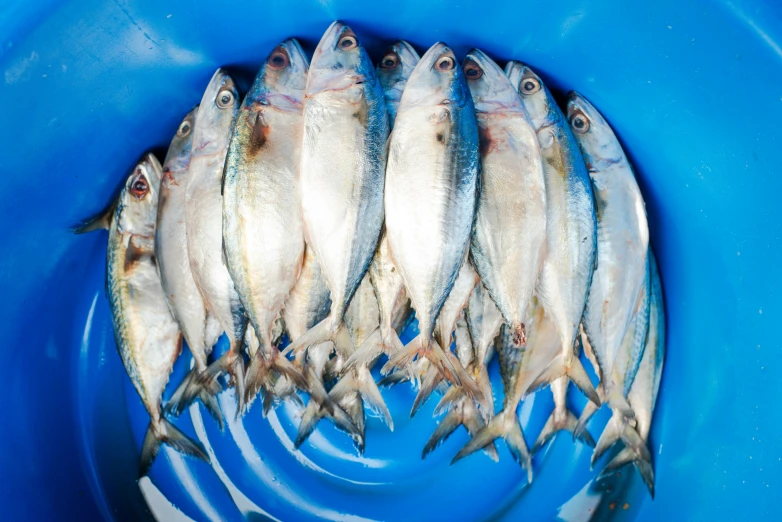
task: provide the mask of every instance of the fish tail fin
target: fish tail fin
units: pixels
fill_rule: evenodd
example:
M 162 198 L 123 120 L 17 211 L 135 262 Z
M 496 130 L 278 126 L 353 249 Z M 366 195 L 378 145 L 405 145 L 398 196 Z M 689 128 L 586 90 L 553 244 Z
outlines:
M 199 398 L 209 413 L 218 423 L 221 431 L 225 428 L 222 413 L 217 402 L 216 395 L 223 389 L 216 380 L 212 380 L 204 382 L 199 378 L 199 372 L 197 368 L 193 368 L 188 373 L 177 388 L 172 396 L 169 400 L 164 409 L 165 412 L 178 416 L 183 412 L 185 408 L 197 398 Z
M 401 370 L 405 370 L 412 365 L 413 361 L 418 357 L 424 355 L 424 348 L 422 344 L 422 336 L 419 334 L 405 346 L 390 357 L 381 370 L 381 375 L 387 375 L 396 368 Z
M 568 365 L 567 365 L 565 373 L 570 380 L 591 402 L 598 406 L 601 406 L 601 400 L 599 396 L 579 358 L 573 357 Z
M 157 423 L 151 422 L 146 433 L 142 446 L 139 475 L 140 477 L 146 475 L 152 463 L 156 457 L 162 444 L 166 443 L 174 449 L 183 454 L 199 458 L 210 464 L 210 459 L 201 444 L 191 439 L 165 418 L 161 417 Z
M 187 373 L 172 395 L 167 402 L 163 409 L 164 413 L 173 415 L 178 417 L 188 405 L 188 404 L 184 402 L 185 394 L 194 378 L 196 378 L 198 373 L 197 369 L 194 367 Z
M 483 416 L 487 421 L 494 416 L 494 412 L 493 391 L 491 386 L 491 382 L 488 370 L 485 364 L 479 363 L 479 367 L 477 379 L 477 384 L 481 389 L 483 395 L 487 402 L 487 407 L 483 407 Z
M 289 379 L 296 387 L 302 390 L 308 390 L 308 383 L 304 377 L 285 356 L 272 347 L 272 354 L 264 354 L 262 348 L 256 352 L 248 368 L 245 379 L 245 402 L 248 410 L 257 394 L 268 387 L 269 399 L 264 394 L 264 412 L 268 412 L 269 401 L 273 402 L 275 395 L 273 386 L 268 386 L 271 379 L 282 377 Z
M 358 369 L 358 375 L 357 379 L 359 392 L 363 400 L 367 402 L 371 409 L 379 413 L 383 421 L 393 433 L 394 427 L 393 419 L 380 391 L 375 382 L 367 366 L 360 366 Z
M 595 447 L 591 462 L 592 466 L 596 463 L 598 459 L 620 439 L 625 443 L 626 447 L 632 448 L 642 459 L 650 462 L 651 458 L 650 454 L 644 442 L 637 433 L 632 424 L 632 420 L 625 415 L 618 409 L 613 409 L 611 418 L 604 429 Z
M 329 396 L 338 403 L 342 403 L 350 395 L 357 393 L 360 399 L 366 401 L 370 408 L 379 413 L 384 423 L 393 431 L 394 427 L 392 417 L 372 376 L 368 368 L 362 366 L 355 369 L 348 374 L 344 376 L 337 382 L 329 393 Z
M 579 417 L 575 428 L 573 432 L 575 438 L 580 437 L 582 433 L 586 430 L 586 426 L 593 416 L 593 415 L 602 407 L 591 401 L 586 404 Z M 602 384 L 599 384 L 596 389 L 600 397 L 602 403 L 603 388 Z
M 592 402 L 599 406 L 601 402 L 600 398 L 581 362 L 577 357 L 573 357 L 565 364 L 564 360 L 561 356 L 557 356 L 543 371 L 533 382 L 529 389 L 534 390 L 543 385 L 551 383 L 557 379 L 566 376 L 572 381 L 579 390 Z
M 314 430 L 320 419 L 324 418 L 331 418 L 337 427 L 348 433 L 354 438 L 361 435 L 358 429 L 346 412 L 335 403 L 333 397 L 328 394 L 320 379 L 312 368 L 308 369 L 307 375 L 308 387 L 310 391 L 310 400 L 302 417 L 297 436 L 293 445 L 298 449 Z
M 456 356 L 449 350 L 440 350 L 445 356 L 446 360 L 450 363 L 450 367 L 460 386 L 466 394 L 478 404 L 482 409 L 486 410 L 490 409 L 489 398 L 485 396 L 483 389 L 470 375 L 462 365 Z M 452 379 L 448 379 L 453 384 L 457 383 Z M 444 377 L 448 378 L 447 373 Z
M 231 347 L 220 357 L 206 368 L 197 379 L 191 385 L 188 390 L 188 394 L 192 393 L 194 398 L 203 387 L 210 391 L 216 390 L 220 386 L 217 380 L 220 376 L 225 375 L 229 376 L 229 386 L 234 386 L 237 403 L 237 417 L 241 416 L 245 410 L 245 379 L 244 362 L 237 342 L 231 340 Z
M 458 400 L 463 397 L 463 391 L 459 388 L 454 386 L 450 386 L 439 402 L 435 408 L 434 413 L 435 416 L 439 416 L 447 410 Z
M 626 397 L 622 394 L 620 389 L 616 387 L 613 387 L 608 393 L 607 401 L 612 411 L 617 412 L 627 419 L 635 419 L 635 414 Z
M 463 394 L 459 393 L 458 397 L 451 402 L 449 410 L 432 435 L 423 450 L 422 455 L 422 459 L 435 449 L 449 437 L 460 425 L 464 425 L 469 434 L 475 436 L 485 425 L 481 416 L 477 408 L 470 399 Z M 499 458 L 494 442 L 491 442 L 483 447 L 484 452 L 493 460 L 497 462 Z M 459 390 L 452 387 L 451 390 Z
M 456 408 L 451 408 L 432 434 L 422 451 L 421 459 L 423 459 L 449 437 L 458 427 L 464 423 L 460 409 Z
M 561 431 L 567 431 L 573 433 L 575 438 L 577 438 L 586 444 L 591 447 L 595 447 L 595 442 L 591 435 L 588 431 L 583 430 L 577 435 L 574 433 L 577 425 L 577 418 L 569 409 L 565 408 L 563 412 L 555 409 L 549 417 L 545 425 L 531 451 L 533 454 L 543 448 L 548 441 Z
M 383 344 L 379 327 L 368 336 L 356 350 L 346 361 L 339 375 L 344 375 L 354 368 L 360 366 L 369 366 L 383 351 Z
M 619 452 L 613 458 L 600 473 L 598 479 L 604 478 L 619 470 L 628 464 L 632 463 L 637 469 L 649 491 L 653 499 L 654 497 L 654 472 L 648 451 L 639 453 L 636 449 L 637 445 L 636 441 L 636 447 L 628 445 Z M 631 435 L 623 437 L 623 441 L 626 438 L 632 440 L 635 438 Z M 628 426 L 629 429 L 633 429 Z
M 452 461 L 452 464 L 492 443 L 498 438 L 504 439 L 515 460 L 523 467 L 527 469 L 529 482 L 532 482 L 532 471 L 531 456 L 529 452 L 519 423 L 514 410 L 504 410 L 493 418 L 490 422 L 476 433 L 473 437 L 457 454 Z
M 442 376 L 434 366 L 429 366 L 424 376 L 411 408 L 410 415 L 411 418 L 415 416 L 419 409 L 425 404 L 432 394 L 442 381 Z
M 296 359 L 307 353 L 307 349 L 311 346 L 325 342 L 332 341 L 332 333 L 330 328 L 331 324 L 331 318 L 329 316 L 314 326 L 287 346 L 281 353 L 285 357 L 291 352 Z
M 410 376 L 406 371 L 397 370 L 381 378 L 377 383 L 379 387 L 393 386 L 401 383 L 406 382 L 411 380 Z

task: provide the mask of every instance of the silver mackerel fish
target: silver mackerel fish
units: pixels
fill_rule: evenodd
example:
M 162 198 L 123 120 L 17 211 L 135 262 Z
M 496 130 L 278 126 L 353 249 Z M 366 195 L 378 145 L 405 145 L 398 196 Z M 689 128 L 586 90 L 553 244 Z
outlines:
M 652 417 L 659 389 L 665 353 L 665 320 L 662 288 L 656 260 L 650 249 L 649 255 L 651 296 L 650 300 L 649 329 L 643 356 L 628 395 L 628 399 L 635 415 L 636 424 L 635 429 L 641 440 L 646 443 L 651 427 Z M 641 448 L 629 445 L 624 448 L 606 465 L 603 474 L 611 473 L 632 462 L 654 498 L 654 472 L 649 453 Z M 633 429 L 622 425 L 623 429 Z
M 536 287 L 546 252 L 546 195 L 540 151 L 536 136 L 517 91 L 501 69 L 484 53 L 476 49 L 467 54 L 463 67 L 475 106 L 481 141 L 481 189 L 470 253 L 474 265 L 483 283 L 511 329 L 517 347 L 526 344 L 527 312 Z
M 555 409 L 536 443 L 538 447 L 560 430 L 574 430 L 577 418 L 567 409 L 565 398 L 569 380 L 573 381 L 592 401 L 599 403 L 599 398 L 574 349 L 576 339 L 585 308 L 588 290 L 594 268 L 596 245 L 596 220 L 591 182 L 582 156 L 565 117 L 547 88 L 533 70 L 517 62 L 509 62 L 505 69 L 512 84 L 517 88 L 524 106 L 536 132 L 543 162 L 543 171 L 547 197 L 547 253 L 541 272 L 538 295 L 546 310 L 558 327 L 561 338 L 561 349 L 539 380 L 551 384 L 555 402 Z
M 199 378 L 200 382 L 209 383 L 224 373 L 228 374 L 236 388 L 237 414 L 244 412 L 244 366 L 242 352 L 247 325 L 244 309 L 224 261 L 222 231 L 222 201 L 221 188 L 225 159 L 238 105 L 236 86 L 230 76 L 219 68 L 211 79 L 200 103 L 193 132 L 193 143 L 186 192 L 186 215 L 187 245 L 191 268 L 195 282 L 205 301 L 207 308 L 216 319 L 227 336 L 230 343 L 230 349 L 209 367 Z
M 583 97 L 574 92 L 569 95 L 567 110 L 569 123 L 581 150 L 594 188 L 597 219 L 597 260 L 589 291 L 584 318 L 584 327 L 602 377 L 605 396 L 612 410 L 620 410 L 624 415 L 633 416 L 622 386 L 614 386 L 612 375 L 617 355 L 634 318 L 648 300 L 642 299 L 642 293 L 649 293 L 649 280 L 647 272 L 647 258 L 649 235 L 645 206 L 631 166 L 613 131 L 597 110 Z M 648 328 L 648 319 L 641 321 L 643 329 Z M 637 368 L 637 363 L 632 363 L 629 368 Z
M 480 398 L 481 392 L 447 347 L 442 347 L 433 339 L 436 321 L 458 275 L 466 254 L 475 214 L 479 168 L 478 145 L 478 131 L 472 101 L 461 70 L 458 66 L 453 51 L 442 43 L 437 43 L 428 50 L 410 76 L 401 99 L 389 145 L 389 153 L 386 171 L 386 230 L 391 256 L 404 282 L 419 321 L 420 335 L 411 341 L 403 351 L 392 356 L 383 370 L 387 372 L 394 367 L 406 368 L 419 356 L 425 356 L 446 379 L 459 386 L 469 386 L 471 395 Z
M 163 166 L 163 176 L 161 180 L 155 237 L 155 253 L 162 284 L 170 310 L 179 325 L 192 355 L 194 363 L 193 369 L 188 373 L 167 404 L 167 409 L 178 416 L 193 397 L 198 396 L 221 426 L 223 421 L 215 396 L 220 390 L 218 383 L 210 383 L 209 387 L 202 385 L 197 378 L 207 367 L 207 358 L 221 332 L 219 325 L 207 310 L 203 299 L 193 278 L 188 255 L 185 217 L 186 209 L 185 201 L 195 119 L 198 107 L 194 107 L 182 120 L 170 145 Z
M 404 287 L 404 282 L 398 272 L 391 257 L 384 227 L 383 227 L 378 245 L 368 271 L 378 302 L 380 314 L 380 324 L 378 334 L 370 337 L 345 364 L 344 372 L 348 370 L 359 361 L 373 361 L 381 352 L 389 356 L 404 349 L 397 332 L 393 325 L 411 315 L 409 300 Z M 388 48 L 377 67 L 377 75 L 383 90 L 390 123 L 392 128 L 402 93 L 409 77 L 420 58 L 416 51 L 406 41 L 398 41 Z
M 334 22 L 324 34 L 314 53 L 307 80 L 304 108 L 304 133 L 302 151 L 300 193 L 306 241 L 320 263 L 331 293 L 332 304 L 330 316 L 288 346 L 294 353 L 325 341 L 332 341 L 337 351 L 344 355 L 355 352 L 343 318 L 352 297 L 362 280 L 376 249 L 383 221 L 383 205 L 385 150 L 389 129 L 388 117 L 382 90 L 370 58 L 351 29 L 340 22 Z
M 223 246 L 226 263 L 244 308 L 255 331 L 260 347 L 253 354 L 245 379 L 246 404 L 250 405 L 266 381 L 284 375 L 304 390 L 307 382 L 273 344 L 273 326 L 300 273 L 305 246 L 299 201 L 299 175 L 303 121 L 303 100 L 309 62 L 296 39 L 287 39 L 272 50 L 240 107 L 227 153 L 223 183 Z
M 204 450 L 167 420 L 161 410 L 162 396 L 175 362 L 181 351 L 182 335 L 176 321 L 171 315 L 155 261 L 154 244 L 159 188 L 163 170 L 154 155 L 147 154 L 138 164 L 128 179 L 119 197 L 110 227 L 107 254 L 107 288 L 118 351 L 130 378 L 150 416 L 150 424 L 143 442 L 140 464 L 140 475 L 145 475 L 156 456 L 162 443 L 166 443 L 183 453 L 210 461 Z

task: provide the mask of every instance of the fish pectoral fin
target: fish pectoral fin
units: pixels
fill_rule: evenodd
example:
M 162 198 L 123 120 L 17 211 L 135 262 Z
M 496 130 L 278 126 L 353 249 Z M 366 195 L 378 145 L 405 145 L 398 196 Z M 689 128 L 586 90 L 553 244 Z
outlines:
M 146 475 L 150 467 L 159 452 L 161 444 L 166 443 L 174 449 L 183 454 L 199 458 L 210 464 L 210 459 L 203 448 L 200 443 L 194 441 L 181 431 L 169 421 L 162 416 L 157 424 L 150 423 L 143 442 L 140 463 L 139 477 L 142 477 Z

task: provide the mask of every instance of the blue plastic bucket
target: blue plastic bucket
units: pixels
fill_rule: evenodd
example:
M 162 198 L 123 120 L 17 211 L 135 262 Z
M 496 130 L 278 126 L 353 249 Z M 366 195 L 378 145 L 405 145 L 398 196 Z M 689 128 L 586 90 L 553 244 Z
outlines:
M 782 115 L 782 7 L 756 1 L 631 3 L 626 1 L 432 2 L 296 1 L 167 3 L 147 0 L 6 2 L 0 8 L 0 171 L 3 175 L 0 205 L 2 315 L 3 419 L 0 423 L 0 504 L 4 520 L 174 519 L 182 515 L 196 520 L 329 519 L 427 520 L 595 518 L 755 520 L 777 518 L 782 475 L 782 433 L 777 396 L 782 376 L 779 339 L 781 281 L 779 132 Z M 392 435 L 375 418 L 369 419 L 366 455 L 357 457 L 346 437 L 324 423 L 299 453 L 291 449 L 296 423 L 287 407 L 265 420 L 257 410 L 220 433 L 215 423 L 192 408 L 177 421 L 187 432 L 209 442 L 215 468 L 164 450 L 146 480 L 136 481 L 138 454 L 147 418 L 116 353 L 104 289 L 106 233 L 75 237 L 68 227 L 103 208 L 140 154 L 150 148 L 162 154 L 183 115 L 198 101 L 215 67 L 226 64 L 245 87 L 268 52 L 285 37 L 298 36 L 310 51 L 334 18 L 349 23 L 376 59 L 391 40 L 405 38 L 422 51 L 437 40 L 447 41 L 460 55 L 476 45 L 500 61 L 517 58 L 533 66 L 556 92 L 578 89 L 600 109 L 618 134 L 634 164 L 646 200 L 653 246 L 660 262 L 667 307 L 667 360 L 651 438 L 656 471 L 657 498 L 652 502 L 633 470 L 627 468 L 611 491 L 595 494 L 588 485 L 600 470 L 589 471 L 589 451 L 562 434 L 537 457 L 532 486 L 501 444 L 499 464 L 479 454 L 450 467 L 448 461 L 468 436 L 461 430 L 422 462 L 419 452 L 435 425 L 432 400 L 413 420 L 406 417 L 414 393 L 404 385 L 385 393 L 397 426 Z M 521 413 L 529 442 L 540 430 L 552 403 L 547 390 L 526 401 Z M 607 419 L 604 411 L 591 426 L 595 434 Z M 183 356 L 172 382 L 182 375 L 189 361 Z M 220 399 L 230 412 L 232 398 Z

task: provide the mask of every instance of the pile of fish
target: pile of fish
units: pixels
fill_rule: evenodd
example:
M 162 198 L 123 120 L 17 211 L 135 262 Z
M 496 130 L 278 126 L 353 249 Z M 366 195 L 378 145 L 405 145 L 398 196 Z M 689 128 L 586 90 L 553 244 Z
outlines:
M 320 41 L 310 62 L 297 41 L 289 38 L 272 50 L 243 101 L 232 78 L 221 68 L 213 75 L 199 105 L 183 118 L 162 165 L 149 153 L 135 166 L 113 207 L 78 231 L 109 228 L 107 287 L 119 353 L 151 419 L 141 454 L 141 473 L 146 473 L 162 443 L 208 461 L 205 451 L 168 421 L 196 399 L 223 425 L 223 415 L 214 396 L 226 387 L 233 387 L 238 417 L 257 407 L 265 414 L 285 399 L 303 404 L 297 448 L 325 417 L 347 432 L 360 452 L 365 446 L 365 406 L 377 412 L 393 431 L 393 421 L 379 388 L 409 381 L 418 390 L 411 415 L 436 391 L 443 395 L 434 413 L 443 417 L 423 451 L 424 457 L 462 424 L 472 437 L 453 461 L 481 450 L 497 460 L 496 439 L 501 438 L 532 480 L 531 455 L 562 429 L 595 448 L 593 462 L 621 440 L 605 472 L 633 463 L 653 494 L 653 469 L 647 441 L 663 363 L 665 321 L 659 274 L 651 251 L 644 203 L 632 169 L 613 131 L 593 106 L 575 91 L 569 95 L 565 115 L 533 69 L 512 60 L 503 70 L 480 50 L 471 50 L 460 65 L 450 47 L 437 42 L 421 58 L 407 42 L 394 43 L 376 66 L 348 26 L 334 21 Z M 549 385 L 556 406 L 530 452 L 516 410 L 526 395 Z M 193 357 L 192 369 L 163 408 L 162 397 L 184 338 Z M 595 445 L 585 425 L 603 403 L 613 414 Z M 497 354 L 505 399 L 497 413 L 487 366 Z M 569 409 L 565 397 L 571 381 L 589 400 L 579 419 Z M 404 346 L 399 335 L 415 314 L 421 333 Z M 226 334 L 230 348 L 214 360 L 209 355 L 219 336 Z M 595 388 L 580 360 L 581 346 L 600 381 Z M 382 380 L 376 383 L 371 370 L 382 360 Z

